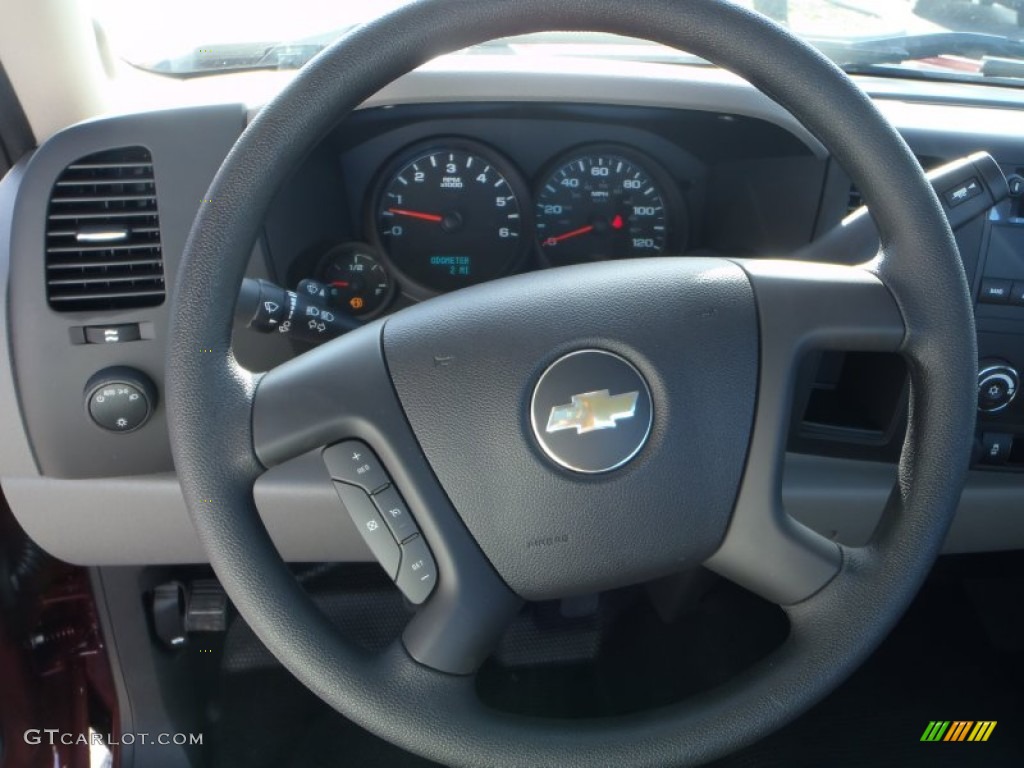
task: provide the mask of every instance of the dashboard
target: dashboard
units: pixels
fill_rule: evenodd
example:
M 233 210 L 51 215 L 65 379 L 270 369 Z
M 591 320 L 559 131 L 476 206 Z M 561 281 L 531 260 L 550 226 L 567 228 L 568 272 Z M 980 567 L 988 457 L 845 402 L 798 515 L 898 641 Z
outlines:
M 332 311 L 366 322 L 445 292 L 512 274 L 595 260 L 615 260 L 627 282 L 633 257 L 707 254 L 750 258 L 788 256 L 832 229 L 862 201 L 845 172 L 787 112 L 746 83 L 714 69 L 625 62 L 543 65 L 464 59 L 425 67 L 394 83 L 336 126 L 300 163 L 264 215 L 263 235 L 254 243 L 247 276 L 294 290 L 313 281 L 325 287 Z M 20 524 L 42 546 L 67 561 L 96 565 L 204 562 L 174 474 L 162 397 L 168 318 L 179 260 L 198 206 L 219 204 L 205 196 L 217 169 L 253 114 L 241 104 L 216 104 L 114 116 L 76 125 L 52 137 L 0 182 L 0 345 L 0 407 L 6 430 L 0 445 L 0 484 Z M 805 361 L 795 386 L 783 495 L 791 515 L 841 541 L 856 545 L 867 540 L 891 490 L 906 419 L 907 372 L 898 356 L 824 352 Z M 1024 211 L 1018 196 L 960 227 L 957 239 L 977 303 L 981 372 L 999 402 L 981 403 L 975 462 L 946 551 L 991 550 L 1024 547 L 1024 528 L 1017 514 L 1024 483 L 1024 398 L 1016 398 L 1016 372 L 1024 360 Z M 927 168 L 985 149 L 1009 176 L 1024 171 L 1024 112 L 1015 93 L 992 87 L 930 92 L 927 83 L 864 80 L 863 84 Z M 351 521 L 338 513 L 337 497 L 318 456 L 307 456 L 268 471 L 256 484 L 255 501 L 283 557 L 304 562 L 372 559 Z M 258 333 L 239 322 L 234 331 L 234 355 L 249 369 L 266 370 L 309 349 L 309 343 L 281 333 Z M 121 426 L 107 406 L 122 399 L 136 408 Z
M 267 245 L 276 278 L 291 288 L 308 278 L 325 284 L 334 309 L 367 319 L 440 293 L 519 272 L 601 260 L 711 252 L 745 255 L 790 251 L 810 239 L 827 165 L 791 134 L 767 122 L 736 115 L 636 107 L 500 103 L 423 105 L 362 110 L 316 150 L 279 197 L 267 218 Z

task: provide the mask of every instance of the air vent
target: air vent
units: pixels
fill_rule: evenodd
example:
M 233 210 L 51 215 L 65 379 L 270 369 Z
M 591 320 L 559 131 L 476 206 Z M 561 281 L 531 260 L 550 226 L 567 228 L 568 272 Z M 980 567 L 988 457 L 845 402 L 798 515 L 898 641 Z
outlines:
M 141 146 L 107 151 L 87 156 L 67 167 L 55 184 L 49 204 L 46 234 L 46 267 L 48 300 L 51 307 L 59 311 L 127 309 L 158 305 L 163 302 L 165 294 L 160 230 L 152 159 L 149 151 Z
M 856 210 L 864 204 L 862 195 L 855 186 L 851 185 L 849 192 L 847 206 L 847 215 Z
M 847 216 L 865 203 L 863 197 L 858 188 L 851 184 L 849 191 L 847 203 Z M 944 165 L 947 161 L 940 158 L 936 158 L 928 156 L 915 155 L 916 158 L 924 171 L 926 172 Z

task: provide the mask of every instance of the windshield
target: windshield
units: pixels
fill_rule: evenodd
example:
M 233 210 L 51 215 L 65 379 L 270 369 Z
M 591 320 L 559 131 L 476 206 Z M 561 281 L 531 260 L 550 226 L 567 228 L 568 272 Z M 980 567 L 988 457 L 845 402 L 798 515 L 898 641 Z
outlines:
M 735 0 L 769 16 L 818 47 L 848 71 L 936 79 L 979 79 L 1018 85 L 1024 84 L 1023 0 Z M 350 29 L 402 5 L 405 0 L 375 0 L 365 3 L 312 0 L 92 0 L 96 19 L 115 55 L 137 68 L 170 76 L 185 77 L 255 69 L 296 69 Z M 605 35 L 582 33 L 537 35 L 489 43 L 478 50 L 524 55 L 534 51 L 557 55 L 619 57 L 693 64 L 701 61 L 656 45 Z

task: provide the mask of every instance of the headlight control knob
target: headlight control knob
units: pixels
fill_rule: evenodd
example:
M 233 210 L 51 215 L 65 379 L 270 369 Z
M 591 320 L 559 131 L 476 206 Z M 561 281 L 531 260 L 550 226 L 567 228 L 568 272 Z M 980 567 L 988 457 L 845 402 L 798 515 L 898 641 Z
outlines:
M 1001 411 L 1011 404 L 1015 397 L 1019 388 L 1019 375 L 1017 370 L 1009 364 L 1001 360 L 987 360 L 981 362 L 978 381 L 978 410 L 983 413 L 995 413 Z
M 111 367 L 100 371 L 90 378 L 85 389 L 85 407 L 90 418 L 99 428 L 116 433 L 128 433 L 138 429 L 150 420 L 156 401 L 156 388 L 146 375 L 135 369 L 127 367 Z

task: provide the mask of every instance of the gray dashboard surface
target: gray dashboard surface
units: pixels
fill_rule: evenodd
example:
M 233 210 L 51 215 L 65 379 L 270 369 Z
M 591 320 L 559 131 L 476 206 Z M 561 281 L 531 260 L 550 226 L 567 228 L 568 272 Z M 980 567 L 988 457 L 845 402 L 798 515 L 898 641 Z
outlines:
M 119 146 L 149 146 L 154 158 L 168 287 L 194 214 L 216 169 L 244 125 L 245 109 L 238 104 L 110 117 L 72 127 L 54 138 L 0 182 L 0 413 L 5 435 L 0 444 L 0 484 L 19 522 L 38 543 L 58 557 L 84 565 L 204 562 L 171 467 L 161 405 L 150 425 L 134 435 L 106 435 L 87 422 L 82 405 L 83 387 L 90 375 L 109 365 L 134 365 L 162 383 L 167 304 L 147 310 L 96 315 L 52 312 L 46 304 L 43 244 L 46 201 L 56 176 L 70 163 L 87 154 Z M 742 114 L 779 125 L 804 142 L 815 156 L 823 157 L 821 146 L 768 98 L 730 77 L 683 67 L 642 68 L 630 76 L 594 65 L 502 73 L 463 60 L 450 71 L 433 67 L 407 76 L 370 100 L 369 105 L 505 100 L 621 104 Z M 269 471 L 255 489 L 257 505 L 283 557 L 291 561 L 364 560 L 370 557 L 317 462 L 307 457 Z M 845 543 L 859 544 L 869 536 L 894 480 L 894 468 L 888 464 L 789 455 L 783 492 L 790 514 Z M 879 105 L 919 153 L 949 158 L 986 148 L 1005 164 L 1024 163 L 1024 112 L 1016 102 L 987 107 L 984 121 L 971 106 L 919 102 L 887 83 Z M 979 551 L 1024 547 L 1024 529 L 1018 514 L 1024 482 L 1019 475 L 974 472 L 971 476 L 946 551 Z M 155 340 L 121 345 L 71 346 L 69 326 L 119 321 L 148 321 L 157 329 Z M 281 341 L 239 332 L 235 339 L 239 356 L 253 367 L 268 367 L 291 352 Z M 849 187 L 839 178 L 829 185 L 832 203 L 840 206 Z M 250 275 L 265 276 L 261 245 L 257 243 Z M 130 460 L 131 472 L 118 472 L 118 462 Z
M 56 135 L 35 153 L 25 169 L 14 210 L 7 312 L 10 349 L 22 415 L 41 472 L 64 477 L 89 477 L 167 470 L 171 465 L 162 404 L 158 396 L 154 416 L 145 427 L 129 434 L 113 434 L 96 428 L 89 420 L 83 406 L 83 390 L 89 377 L 108 366 L 126 365 L 140 370 L 162 388 L 168 307 L 174 274 L 192 221 L 215 171 L 244 126 L 244 111 L 237 105 L 149 113 L 87 122 Z M 43 260 L 48 201 L 55 180 L 67 166 L 94 152 L 126 146 L 145 146 L 152 154 L 160 220 L 165 279 L 169 295 L 162 305 L 153 308 L 98 312 L 56 312 L 47 305 Z M 72 344 L 71 328 L 106 323 L 148 323 L 153 329 L 152 338 L 117 344 Z
M 57 479 L 37 477 L 10 477 L 3 480 L 4 494 L 28 534 L 51 554 L 77 564 L 130 565 L 206 562 L 205 556 L 194 531 L 174 474 L 96 479 Z M 283 557 L 290 562 L 322 562 L 369 561 L 373 558 L 347 514 L 342 509 L 317 451 L 273 468 L 256 483 L 255 500 L 263 520 Z M 840 542 L 854 546 L 866 543 L 879 518 L 895 479 L 895 467 L 886 464 L 790 454 L 786 458 L 783 485 L 784 508 L 799 521 Z M 944 552 L 948 553 L 1008 550 L 1023 547 L 1020 520 L 1020 479 L 1006 474 L 974 472 L 971 476 Z

